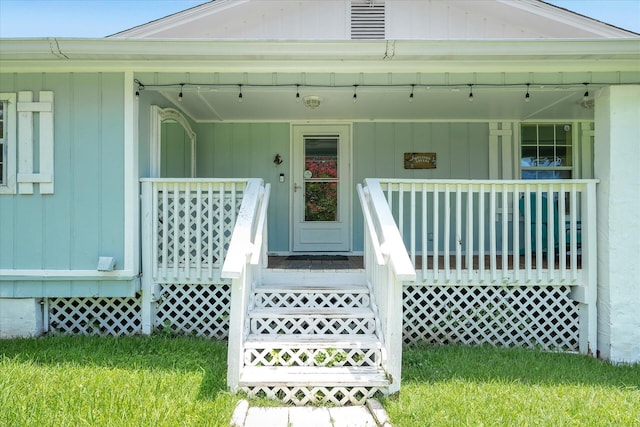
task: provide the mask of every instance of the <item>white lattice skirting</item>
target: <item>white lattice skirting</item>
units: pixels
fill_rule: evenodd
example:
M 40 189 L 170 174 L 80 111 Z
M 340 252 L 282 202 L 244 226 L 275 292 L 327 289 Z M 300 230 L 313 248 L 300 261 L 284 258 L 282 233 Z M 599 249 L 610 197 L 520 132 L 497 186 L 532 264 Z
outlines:
M 50 298 L 47 303 L 48 331 L 54 333 L 89 335 L 133 335 L 141 332 L 141 300 L 139 296 L 127 298 Z
M 375 387 L 301 387 L 297 386 L 289 387 L 279 387 L 281 386 L 269 387 L 266 386 L 262 387 L 245 387 L 240 390 L 251 396 L 255 396 L 284 401 L 299 406 L 310 404 L 334 404 L 339 406 L 350 405 L 364 405 L 367 400 L 375 396 L 380 390 Z
M 228 336 L 231 295 L 230 285 L 187 285 L 169 284 L 161 286 L 160 297 L 157 307 L 155 322 L 156 328 L 160 327 L 169 328 L 175 333 L 209 337 L 219 339 L 224 339 Z
M 460 343 L 469 344 L 489 344 L 501 346 L 538 347 L 550 350 L 577 351 L 579 325 L 578 304 L 570 299 L 570 287 L 524 287 L 422 286 L 415 285 L 404 288 L 404 342 L 409 343 L 424 341 L 436 344 Z M 230 305 L 230 290 L 228 285 L 162 285 L 155 320 L 155 327 L 170 327 L 173 332 L 223 339 L 227 337 Z M 128 335 L 141 333 L 141 298 L 53 298 L 48 300 L 48 330 L 54 333 L 85 334 Z
M 533 287 L 515 286 L 493 287 L 458 286 L 410 286 L 404 289 L 404 342 L 411 343 L 422 341 L 437 344 L 462 343 L 474 345 L 486 343 L 501 346 L 538 347 L 549 350 L 578 351 L 579 343 L 579 322 L 578 303 L 570 300 L 570 287 Z
M 223 340 L 228 336 L 230 301 L 230 285 L 160 285 L 160 299 L 156 305 L 155 320 L 154 324 L 156 328 L 169 328 L 175 333 L 210 337 Z M 127 298 L 50 298 L 47 302 L 48 331 L 52 333 L 91 335 L 132 335 L 141 333 L 141 314 L 142 302 L 140 296 Z

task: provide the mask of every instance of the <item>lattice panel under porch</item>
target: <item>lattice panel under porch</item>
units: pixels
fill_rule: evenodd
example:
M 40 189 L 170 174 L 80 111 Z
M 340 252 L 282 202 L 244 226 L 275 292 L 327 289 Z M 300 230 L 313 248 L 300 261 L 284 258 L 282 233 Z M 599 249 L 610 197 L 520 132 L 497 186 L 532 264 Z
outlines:
M 175 333 L 209 337 L 223 339 L 228 337 L 231 290 L 229 285 L 198 285 L 166 284 L 161 286 L 160 294 L 161 296 L 156 308 L 155 327 L 169 328 Z
M 338 308 L 361 307 L 368 307 L 370 304 L 370 299 L 368 293 L 364 292 L 360 293 L 337 293 L 315 292 L 311 293 L 305 292 L 272 292 L 264 293 L 256 292 L 255 297 L 255 306 L 262 308 L 279 308 L 294 307 L 317 308 Z
M 274 317 L 255 318 L 251 319 L 251 333 L 258 334 L 375 334 L 375 319 L 371 318 L 316 318 L 312 317 L 290 318 L 279 318 L 274 315 Z
M 293 386 L 289 387 L 283 386 L 258 386 L 254 387 L 243 387 L 239 389 L 250 396 L 261 397 L 279 400 L 283 402 L 300 406 L 316 404 L 333 404 L 338 406 L 353 405 L 364 405 L 368 399 L 375 397 L 381 390 L 376 387 L 305 387 Z
M 409 343 L 424 341 L 437 344 L 461 343 L 474 345 L 486 343 L 499 346 L 538 347 L 549 350 L 579 351 L 579 319 L 578 304 L 570 299 L 570 287 L 482 287 L 460 286 L 409 286 L 404 289 L 404 342 Z
M 221 268 L 224 257 L 228 248 L 235 223 L 235 218 L 242 202 L 242 193 L 225 193 L 221 203 L 220 194 L 203 192 L 198 195 L 194 190 L 187 196 L 185 191 L 181 190 L 176 193 L 170 191 L 165 194 L 161 190 L 158 194 L 158 219 L 157 228 L 158 262 L 159 268 L 174 268 L 176 261 L 179 268 L 192 267 L 208 268 L 211 262 L 215 268 Z
M 52 298 L 48 300 L 48 331 L 52 333 L 59 333 L 81 335 L 112 335 L 116 336 L 137 334 L 141 332 L 141 297 L 131 297 L 129 298 Z
M 263 348 L 254 348 L 250 349 L 245 349 L 245 365 L 250 366 L 309 366 L 332 367 L 357 367 L 366 366 L 375 367 L 380 366 L 381 360 L 381 351 L 378 349 L 363 349 L 305 348 L 283 348 L 279 349 Z

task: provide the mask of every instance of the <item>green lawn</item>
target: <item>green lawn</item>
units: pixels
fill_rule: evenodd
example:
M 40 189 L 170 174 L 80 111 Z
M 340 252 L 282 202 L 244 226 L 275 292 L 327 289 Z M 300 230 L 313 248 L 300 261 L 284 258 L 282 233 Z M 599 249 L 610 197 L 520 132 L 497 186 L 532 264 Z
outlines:
M 226 344 L 204 339 L 158 335 L 150 337 L 50 337 L 35 339 L 0 341 L 0 426 L 227 426 L 238 397 L 226 393 Z M 405 349 L 402 390 L 399 396 L 383 400 L 394 426 L 519 426 L 524 425 L 547 426 L 640 426 L 640 365 L 616 367 L 588 357 L 526 350 L 455 346 L 415 346 Z
M 226 392 L 226 344 L 198 338 L 153 336 L 149 337 L 50 337 L 35 339 L 0 341 L 0 426 L 227 426 L 238 398 Z
M 387 399 L 383 402 L 394 425 L 399 427 L 452 426 L 640 426 L 640 365 L 628 366 L 616 366 L 585 356 L 518 349 L 498 349 L 490 347 L 441 346 L 415 346 L 405 350 L 403 357 L 402 389 L 399 396 Z

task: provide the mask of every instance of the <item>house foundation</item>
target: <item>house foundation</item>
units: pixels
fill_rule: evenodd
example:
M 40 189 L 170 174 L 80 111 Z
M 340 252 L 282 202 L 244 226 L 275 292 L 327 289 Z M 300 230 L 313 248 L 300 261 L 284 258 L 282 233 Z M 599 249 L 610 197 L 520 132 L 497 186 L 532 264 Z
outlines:
M 0 339 L 39 336 L 43 331 L 43 312 L 40 298 L 14 298 L 10 299 L 4 298 L 0 298 Z

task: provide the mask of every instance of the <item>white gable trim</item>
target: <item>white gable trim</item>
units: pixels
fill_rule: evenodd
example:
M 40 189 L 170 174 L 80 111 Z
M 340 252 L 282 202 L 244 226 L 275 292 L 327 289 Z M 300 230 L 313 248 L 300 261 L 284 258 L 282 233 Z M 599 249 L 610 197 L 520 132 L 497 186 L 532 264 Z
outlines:
M 521 0 L 517 1 L 509 0 L 497 0 L 498 2 L 530 12 L 539 15 L 543 16 L 548 19 L 558 22 L 559 25 L 565 25 L 593 32 L 594 36 L 609 37 L 627 37 L 632 36 L 636 33 L 613 26 L 609 24 L 545 2 L 537 0 Z
M 205 3 L 151 22 L 108 36 L 113 38 L 126 37 L 131 37 L 135 38 L 152 36 L 158 32 L 181 25 L 187 24 L 193 21 L 222 11 L 231 8 L 237 7 L 249 2 L 251 0 L 217 0 Z

